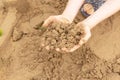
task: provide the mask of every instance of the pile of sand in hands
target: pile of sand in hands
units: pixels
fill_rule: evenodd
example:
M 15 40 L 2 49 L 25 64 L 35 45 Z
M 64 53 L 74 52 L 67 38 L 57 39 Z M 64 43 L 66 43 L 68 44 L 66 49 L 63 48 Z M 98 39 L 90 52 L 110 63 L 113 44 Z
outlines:
M 42 41 L 42 45 L 44 45 L 47 49 L 51 50 L 50 49 L 54 50 L 52 49 L 58 49 L 58 50 L 63 48 L 67 48 L 69 50 L 74 47 L 74 46 L 79 44 L 80 39 L 83 37 L 84 32 L 83 28 L 82 30 L 79 26 L 74 26 L 74 24 L 70 24 L 64 23 L 65 24 L 58 22 L 57 23 L 53 23 L 49 26 L 48 26 L 46 30 L 42 36 L 41 43 Z

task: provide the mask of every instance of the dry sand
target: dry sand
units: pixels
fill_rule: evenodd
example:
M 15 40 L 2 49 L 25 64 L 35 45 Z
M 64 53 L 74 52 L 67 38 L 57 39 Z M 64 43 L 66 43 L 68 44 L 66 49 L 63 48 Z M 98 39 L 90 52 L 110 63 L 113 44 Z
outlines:
M 0 80 L 120 80 L 120 40 L 119 42 L 120 36 L 120 12 L 117 13 L 108 19 L 104 21 L 95 27 L 92 31 L 92 36 L 88 42 L 77 50 L 75 52 L 67 54 L 54 51 L 47 51 L 46 49 L 42 48 L 40 44 L 41 42 L 41 33 L 39 30 L 35 30 L 33 27 L 40 22 L 45 20 L 48 16 L 52 15 L 59 14 L 63 11 L 67 0 L 27 0 L 22 0 L 18 0 L 16 5 L 12 5 L 12 9 L 17 9 L 16 15 L 13 15 L 16 17 L 15 24 L 13 27 L 14 29 L 7 32 L 10 32 L 6 39 L 3 47 L 0 47 Z M 3 12 L 1 12 L 2 16 L 0 14 L 0 25 L 4 25 L 1 23 L 3 23 L 7 16 L 6 16 L 9 11 L 9 7 L 11 7 L 11 5 L 4 8 Z M 79 14 L 74 22 L 76 23 L 84 19 L 81 15 L 82 14 Z M 15 12 L 11 12 L 9 13 L 13 13 Z M 9 25 L 11 26 L 11 22 Z
M 46 30 L 44 29 L 46 28 L 40 27 L 40 31 L 42 29 L 43 32 L 43 29 L 45 30 L 43 34 L 41 37 L 41 41 L 44 46 L 48 46 L 50 50 L 55 50 L 57 48 L 61 49 L 63 48 L 67 48 L 68 50 L 72 48 L 76 45 L 78 45 L 81 38 L 84 37 L 85 32 L 84 32 L 82 28 L 78 26 L 75 26 L 75 24 L 70 24 L 66 23 L 56 22 L 57 23 L 53 23 L 50 25 L 49 26 Z

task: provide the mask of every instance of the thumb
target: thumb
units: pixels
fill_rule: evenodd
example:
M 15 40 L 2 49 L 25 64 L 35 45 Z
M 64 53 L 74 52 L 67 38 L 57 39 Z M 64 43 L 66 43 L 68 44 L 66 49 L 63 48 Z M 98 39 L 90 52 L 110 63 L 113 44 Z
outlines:
M 55 17 L 51 16 L 49 18 L 45 20 L 42 26 L 45 27 L 47 27 L 55 21 Z

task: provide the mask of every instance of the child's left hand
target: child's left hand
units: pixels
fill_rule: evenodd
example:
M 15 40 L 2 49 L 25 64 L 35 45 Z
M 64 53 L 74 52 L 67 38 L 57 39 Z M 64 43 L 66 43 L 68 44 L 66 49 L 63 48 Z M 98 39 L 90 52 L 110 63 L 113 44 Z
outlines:
M 91 36 L 91 32 L 89 27 L 88 26 L 84 26 L 81 21 L 80 23 L 79 23 L 74 27 L 79 27 L 79 30 L 80 28 L 83 32 L 82 31 L 83 34 L 81 36 L 81 40 L 80 40 L 78 45 L 75 45 L 72 49 L 68 50 L 67 48 L 62 48 L 62 51 L 67 52 L 72 52 L 79 48 L 80 47 L 85 43 L 86 43 Z

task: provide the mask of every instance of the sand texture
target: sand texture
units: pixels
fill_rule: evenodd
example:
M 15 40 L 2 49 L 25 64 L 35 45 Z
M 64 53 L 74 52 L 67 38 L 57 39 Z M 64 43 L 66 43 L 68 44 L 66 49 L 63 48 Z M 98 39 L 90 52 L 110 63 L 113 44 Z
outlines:
M 40 23 L 46 19 L 51 15 L 56 15 L 61 13 L 64 9 L 67 2 L 67 0 L 13 0 L 14 1 L 15 2 L 8 2 L 12 0 L 8 0 L 4 5 L 0 0 L 0 26 L 3 30 L 3 34 L 4 38 L 0 37 L 1 38 L 0 40 L 4 41 L 4 44 L 2 44 L 2 48 L 0 45 L 0 80 L 120 80 L 120 25 L 120 12 L 117 13 L 99 24 L 93 29 L 92 30 L 92 36 L 87 43 L 82 46 L 77 50 L 71 53 L 63 53 L 52 50 L 49 51 L 42 47 L 40 43 L 45 43 L 45 45 L 49 45 L 51 48 L 62 47 L 66 47 L 70 48 L 77 44 L 79 40 L 78 40 L 80 36 L 79 29 L 75 28 L 74 26 L 77 22 L 82 21 L 84 18 L 79 12 L 73 24 L 67 24 L 55 23 L 51 25 L 51 28 L 48 28 L 44 34 L 41 33 L 41 30 L 36 30 L 34 27 L 35 25 Z M 52 37 L 51 34 L 55 34 Z

